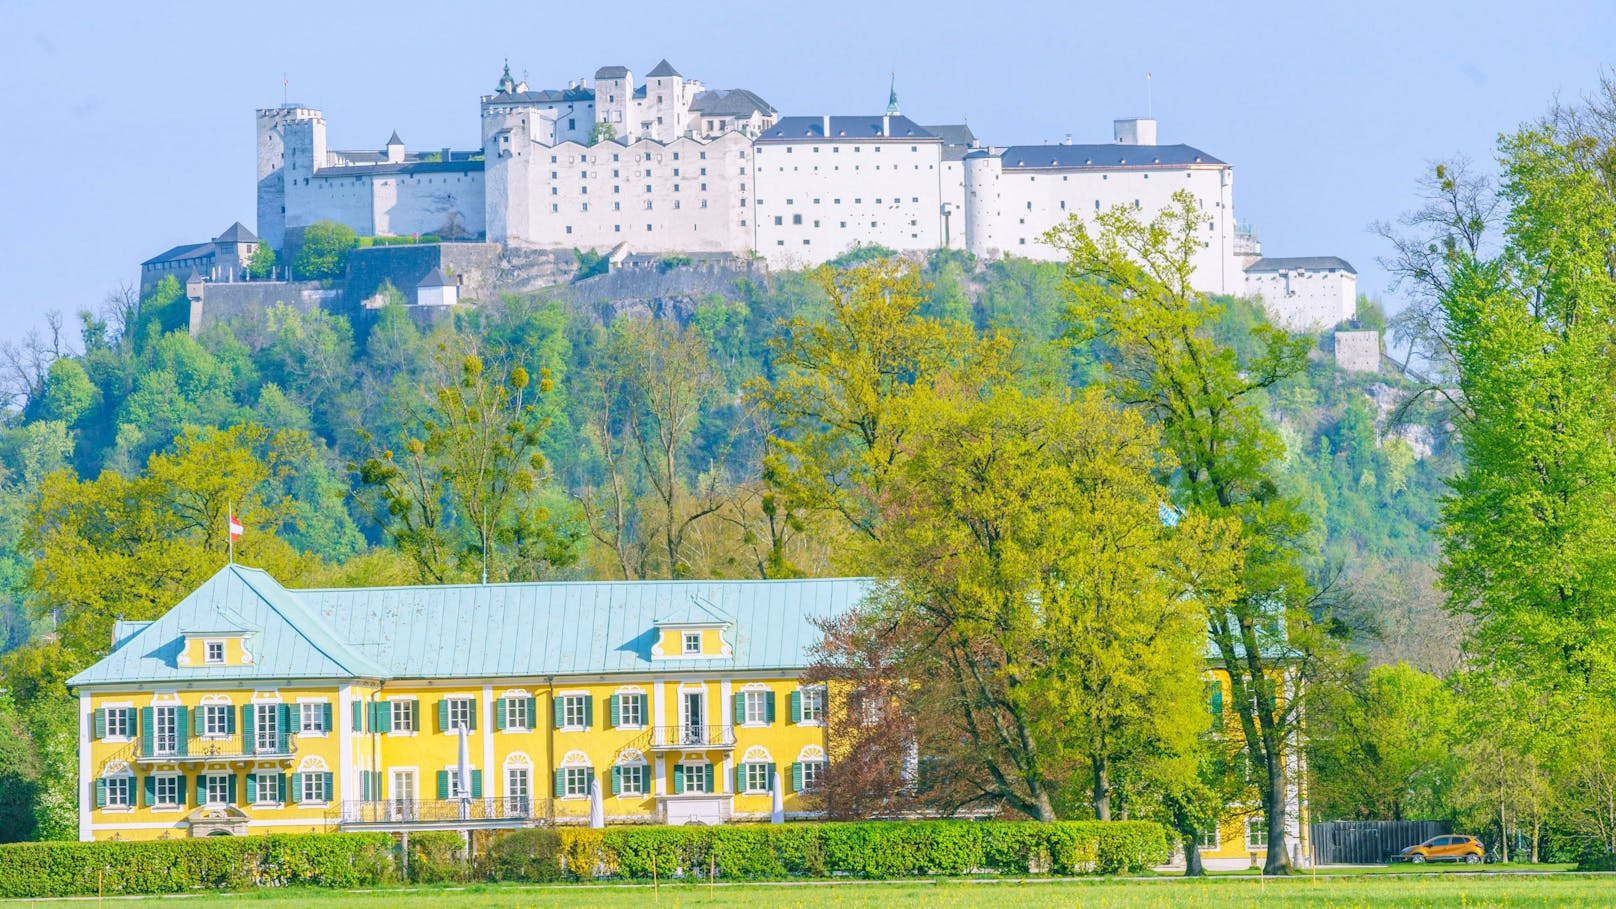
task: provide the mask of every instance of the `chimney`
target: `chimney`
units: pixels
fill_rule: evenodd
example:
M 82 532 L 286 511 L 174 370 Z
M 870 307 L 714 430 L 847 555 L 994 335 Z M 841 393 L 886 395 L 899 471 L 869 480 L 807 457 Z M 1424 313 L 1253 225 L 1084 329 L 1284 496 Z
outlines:
M 830 133 L 830 115 L 823 115 L 822 122 L 822 129 L 824 138 L 828 139 L 831 138 Z
M 885 137 L 890 135 L 890 114 L 883 114 L 882 127 L 881 135 Z
M 1063 141 L 1063 145 L 1069 146 L 1072 144 L 1071 133 L 1066 133 Z
M 446 163 L 451 160 L 451 149 L 448 147 L 443 147 L 441 152 L 442 156 L 442 161 Z

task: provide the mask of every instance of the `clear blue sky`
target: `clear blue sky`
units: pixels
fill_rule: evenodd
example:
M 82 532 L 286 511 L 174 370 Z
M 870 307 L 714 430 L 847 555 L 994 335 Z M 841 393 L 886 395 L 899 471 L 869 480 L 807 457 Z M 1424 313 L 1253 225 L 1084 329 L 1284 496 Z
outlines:
M 379 148 L 395 127 L 411 148 L 475 147 L 479 140 L 478 95 L 492 89 L 504 57 L 536 86 L 556 86 L 610 63 L 645 72 L 662 57 L 713 87 L 751 87 L 786 114 L 873 112 L 885 105 L 889 71 L 896 71 L 903 110 L 921 122 L 967 121 L 984 142 L 1109 141 L 1111 119 L 1145 112 L 1145 72 L 1151 71 L 1161 142 L 1194 145 L 1235 165 L 1237 217 L 1256 226 L 1270 255 L 1344 255 L 1359 269 L 1362 290 L 1379 295 L 1387 282 L 1373 260 L 1386 251 L 1366 226 L 1409 208 L 1413 182 L 1430 161 L 1457 153 L 1488 159 L 1498 133 L 1595 87 L 1601 68 L 1616 64 L 1616 3 L 1500 0 L 1309 2 L 873 2 L 725 3 L 563 2 L 85 3 L 0 0 L 0 83 L 5 103 L 0 140 L 0 271 L 7 293 L 0 340 L 42 324 L 45 311 L 95 307 L 110 288 L 138 277 L 138 262 L 175 244 L 207 240 L 235 220 L 254 223 L 254 108 L 280 104 L 285 71 L 293 99 L 324 109 L 334 147 Z

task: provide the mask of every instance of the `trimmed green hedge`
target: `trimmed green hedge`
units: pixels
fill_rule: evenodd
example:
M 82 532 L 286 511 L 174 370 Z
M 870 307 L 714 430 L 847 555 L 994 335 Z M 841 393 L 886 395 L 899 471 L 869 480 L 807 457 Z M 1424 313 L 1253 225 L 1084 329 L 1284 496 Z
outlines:
M 393 839 L 385 834 L 291 834 L 245 837 L 220 837 L 132 842 L 0 844 L 0 899 L 105 894 L 178 893 L 200 888 L 237 889 L 253 886 L 314 885 L 342 888 L 369 886 L 396 881 Z
M 639 879 L 679 877 L 768 878 L 839 875 L 885 878 L 932 874 L 957 875 L 975 872 L 1075 874 L 1137 872 L 1165 862 L 1169 856 L 1168 838 L 1162 826 L 1147 822 L 1056 822 L 895 821 L 876 822 L 698 827 L 621 827 L 599 830 L 561 829 L 561 843 L 569 874 L 576 878 L 613 877 Z

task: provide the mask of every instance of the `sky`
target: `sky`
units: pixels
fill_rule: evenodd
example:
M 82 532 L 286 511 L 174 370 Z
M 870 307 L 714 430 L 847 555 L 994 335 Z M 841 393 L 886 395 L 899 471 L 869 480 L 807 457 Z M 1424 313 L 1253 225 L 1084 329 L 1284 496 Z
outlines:
M 986 145 L 1110 141 L 1112 119 L 1154 113 L 1162 144 L 1187 142 L 1235 166 L 1235 216 L 1255 227 L 1269 255 L 1342 255 L 1358 269 L 1361 291 L 1399 306 L 1376 259 L 1388 252 L 1369 226 L 1413 208 L 1415 181 L 1437 160 L 1459 155 L 1490 162 L 1498 134 L 1590 92 L 1616 60 L 1616 2 L 1363 0 L 1355 2 L 954 2 L 700 2 L 454 2 L 96 3 L 0 0 L 0 272 L 7 290 L 0 342 L 44 326 L 46 312 L 94 309 L 118 285 L 138 281 L 138 263 L 176 244 L 208 240 L 237 220 L 254 227 L 254 110 L 290 99 L 323 109 L 333 148 L 380 148 L 395 128 L 410 148 L 475 148 L 479 140 L 478 95 L 492 91 L 504 60 L 537 87 L 557 87 L 612 63 L 643 73 L 663 58 L 713 88 L 752 88 L 786 115 L 879 113 L 894 72 L 903 112 L 922 123 L 966 121 Z

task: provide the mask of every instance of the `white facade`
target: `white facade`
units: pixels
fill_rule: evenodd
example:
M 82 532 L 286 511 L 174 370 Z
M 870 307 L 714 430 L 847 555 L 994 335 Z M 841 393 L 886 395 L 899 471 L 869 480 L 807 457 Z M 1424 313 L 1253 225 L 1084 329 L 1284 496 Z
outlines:
M 819 264 L 859 245 L 880 245 L 899 251 L 937 250 L 941 245 L 941 140 L 900 114 L 865 117 L 787 117 L 757 140 L 756 250 L 774 267 L 801 267 Z
M 1292 331 L 1313 331 L 1332 327 L 1356 315 L 1356 273 L 1352 266 L 1341 258 L 1325 256 L 1285 258 L 1265 257 L 1251 264 L 1245 271 L 1245 295 L 1260 299 L 1275 323 Z

